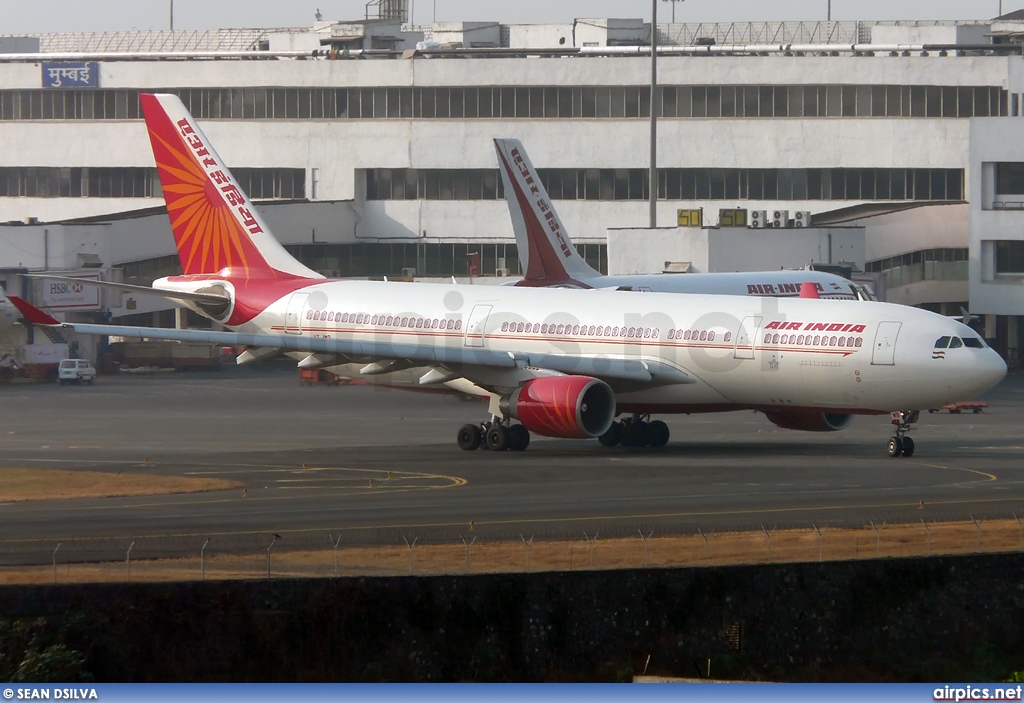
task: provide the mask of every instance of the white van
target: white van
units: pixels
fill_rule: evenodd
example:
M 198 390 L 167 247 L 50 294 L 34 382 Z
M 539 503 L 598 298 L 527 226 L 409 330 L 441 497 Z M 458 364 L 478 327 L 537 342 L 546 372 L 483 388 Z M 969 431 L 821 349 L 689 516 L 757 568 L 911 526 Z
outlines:
M 77 384 L 83 381 L 91 385 L 96 377 L 96 369 L 88 360 L 82 359 L 65 359 L 59 362 L 58 376 L 61 384 L 64 385 L 71 383 Z

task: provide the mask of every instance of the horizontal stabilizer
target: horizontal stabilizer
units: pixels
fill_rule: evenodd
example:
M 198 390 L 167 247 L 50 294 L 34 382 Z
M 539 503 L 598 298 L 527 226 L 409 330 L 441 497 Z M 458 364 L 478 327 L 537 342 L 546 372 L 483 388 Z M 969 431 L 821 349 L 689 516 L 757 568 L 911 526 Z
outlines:
M 962 324 L 970 326 L 974 322 L 980 319 L 978 316 L 971 313 L 965 308 L 962 305 L 960 308 L 961 312 L 961 316 L 958 316 Z
M 166 299 L 218 305 L 230 304 L 230 298 L 226 291 L 222 294 L 212 293 L 187 292 L 114 282 L 68 277 L 46 274 L 26 274 L 27 277 L 88 285 L 105 289 L 143 295 L 152 295 Z

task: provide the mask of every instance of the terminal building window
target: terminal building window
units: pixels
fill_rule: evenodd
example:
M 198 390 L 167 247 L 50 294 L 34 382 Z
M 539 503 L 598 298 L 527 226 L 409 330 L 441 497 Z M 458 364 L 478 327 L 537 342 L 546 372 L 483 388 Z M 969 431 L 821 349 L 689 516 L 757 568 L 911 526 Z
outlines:
M 968 248 L 938 248 L 912 252 L 893 257 L 866 262 L 865 271 L 871 273 L 880 273 L 884 275 L 887 288 L 891 288 L 924 280 L 968 280 Z
M 995 163 L 996 185 L 996 195 L 1017 195 L 1024 196 L 1024 163 L 1002 162 Z
M 650 88 L 641 86 L 565 87 L 540 86 L 532 87 L 257 88 L 181 88 L 157 90 L 178 94 L 191 113 L 198 119 L 314 120 L 323 119 L 510 119 L 647 118 L 650 114 Z M 1008 92 L 997 86 L 822 85 L 792 85 L 724 86 L 661 86 L 662 118 L 908 117 L 959 118 L 1009 115 Z M 77 90 L 34 90 L 0 90 L 0 120 L 104 120 L 141 118 L 137 90 L 121 89 Z
M 996 274 L 1002 274 L 1019 275 L 1024 274 L 1024 241 L 1008 240 L 999 240 L 995 242 L 995 270 Z
M 47 198 L 70 197 L 137 198 L 160 198 L 162 194 L 156 168 L 122 168 L 94 167 L 88 168 L 6 167 L 0 169 L 0 197 L 30 197 Z M 266 169 L 240 168 L 233 171 L 242 189 L 253 199 L 288 199 L 303 198 L 305 190 L 305 169 Z
M 748 169 L 670 168 L 658 170 L 658 198 L 664 200 L 860 200 L 884 201 L 947 200 L 964 200 L 964 173 L 962 169 Z M 367 200 L 487 200 L 505 198 L 498 170 L 476 169 L 367 169 L 366 174 Z M 554 200 L 646 200 L 648 196 L 648 169 L 538 169 L 541 180 Z
M 168 276 L 181 275 L 183 271 L 177 254 L 168 256 L 127 263 L 122 265 L 122 278 L 124 283 L 135 285 L 151 286 L 154 280 Z
M 416 276 L 444 277 L 473 275 L 492 276 L 497 275 L 518 276 L 522 275 L 516 244 L 509 243 L 419 243 L 386 242 L 380 243 L 285 245 L 286 249 L 303 264 L 327 276 L 338 277 L 400 277 L 413 270 Z M 607 245 L 578 243 L 576 248 L 589 264 L 601 272 L 607 271 Z

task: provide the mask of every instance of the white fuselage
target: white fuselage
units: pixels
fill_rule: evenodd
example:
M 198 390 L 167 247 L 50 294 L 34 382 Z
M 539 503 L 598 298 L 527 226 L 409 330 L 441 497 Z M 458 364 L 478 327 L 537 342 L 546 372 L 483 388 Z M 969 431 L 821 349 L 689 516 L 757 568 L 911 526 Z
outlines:
M 968 398 L 993 387 L 1005 374 L 1006 366 L 993 349 L 961 347 L 933 359 L 935 343 L 942 336 L 978 337 L 972 330 L 954 320 L 912 307 L 877 302 L 425 284 L 325 280 L 284 295 L 236 330 L 413 345 L 570 356 L 654 360 L 682 371 L 697 382 L 646 387 L 619 386 L 615 397 L 620 408 L 636 412 L 695 412 L 755 407 L 761 409 L 823 409 L 868 412 L 922 409 Z M 460 373 L 480 386 L 500 393 L 508 374 L 490 376 L 487 367 L 466 367 Z M 159 287 L 184 287 L 167 279 Z
M 801 284 L 808 282 L 814 284 L 820 298 L 847 300 L 875 300 L 874 294 L 862 285 L 829 273 L 810 270 L 778 270 L 759 272 L 739 272 L 696 274 L 648 274 L 601 276 L 582 280 L 589 286 L 599 289 L 624 287 L 649 292 L 781 297 L 800 298 Z

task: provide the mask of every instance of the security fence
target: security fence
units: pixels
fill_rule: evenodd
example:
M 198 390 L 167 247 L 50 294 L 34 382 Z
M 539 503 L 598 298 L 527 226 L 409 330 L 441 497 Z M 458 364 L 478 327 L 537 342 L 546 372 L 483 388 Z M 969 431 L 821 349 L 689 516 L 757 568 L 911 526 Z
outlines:
M 1024 551 L 1024 526 L 1016 513 L 949 522 L 922 517 L 918 522 L 869 522 L 865 525 L 813 524 L 800 526 L 761 524 L 752 529 L 669 528 L 664 526 L 589 526 L 576 533 L 559 530 L 510 533 L 469 524 L 460 530 L 421 531 L 393 529 L 275 532 L 222 535 L 196 535 L 4 541 L 0 542 L 0 583 L 71 583 L 108 581 L 175 581 L 179 580 L 461 574 L 597 569 L 664 568 L 886 558 Z

